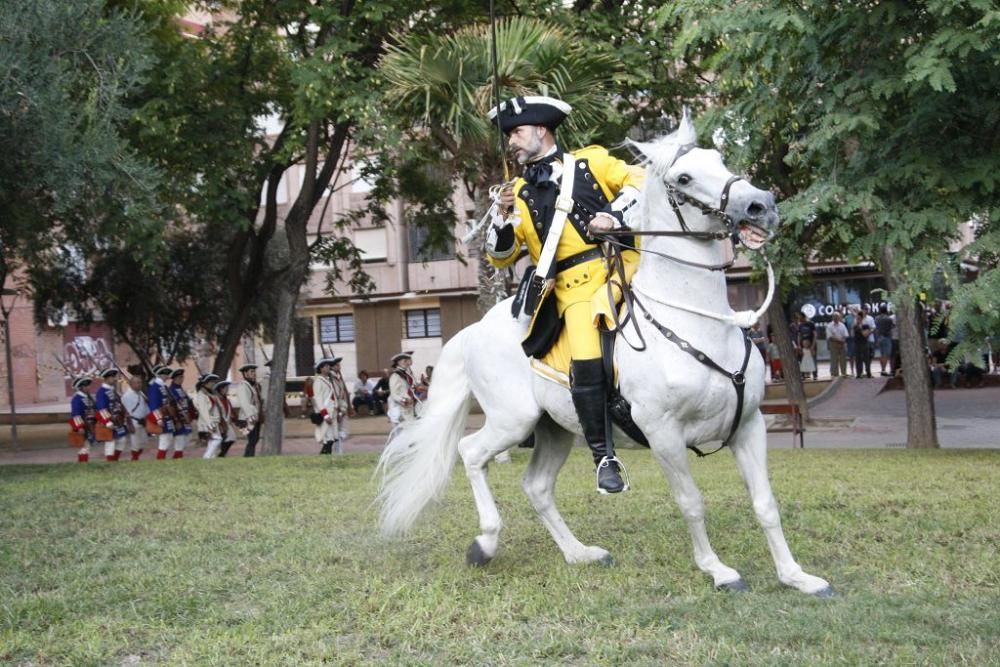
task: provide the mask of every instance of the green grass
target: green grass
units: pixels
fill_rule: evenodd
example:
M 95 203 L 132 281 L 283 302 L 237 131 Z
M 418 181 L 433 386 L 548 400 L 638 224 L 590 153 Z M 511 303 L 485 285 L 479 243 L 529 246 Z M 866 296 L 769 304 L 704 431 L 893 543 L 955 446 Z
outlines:
M 341 664 L 514 665 L 558 664 L 977 665 L 1000 663 L 999 451 L 771 451 L 771 473 L 791 549 L 806 570 L 830 580 L 838 595 L 832 600 L 817 600 L 781 586 L 731 457 L 725 454 L 692 463 L 707 502 L 710 535 L 721 558 L 742 573 L 752 592 L 739 595 L 717 593 L 692 562 L 690 540 L 664 479 L 646 451 L 625 451 L 636 490 L 619 498 L 595 495 L 586 454 L 575 451 L 561 477 L 557 495 L 564 515 L 583 542 L 608 547 L 618 563 L 612 568 L 566 565 L 518 487 L 527 454 L 519 449 L 513 465 L 492 465 L 491 478 L 505 522 L 501 552 L 487 568 L 469 569 L 463 553 L 479 529 L 468 485 L 457 469 L 445 502 L 431 511 L 410 538 L 393 542 L 377 536 L 372 507 L 372 456 L 259 458 L 0 468 L 0 665 L 296 665 Z

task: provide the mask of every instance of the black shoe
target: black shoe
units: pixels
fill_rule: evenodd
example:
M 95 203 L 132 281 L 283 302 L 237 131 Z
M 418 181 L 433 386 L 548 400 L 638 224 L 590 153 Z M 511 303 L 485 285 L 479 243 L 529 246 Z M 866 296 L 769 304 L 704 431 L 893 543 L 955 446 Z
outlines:
M 622 492 L 625 488 L 625 484 L 621 476 L 618 463 L 614 461 L 611 461 L 602 467 L 598 467 L 597 478 L 598 486 L 599 490 L 609 494 Z
M 322 446 L 320 453 L 322 455 L 332 455 L 332 448 L 334 443 L 330 441 L 326 441 Z

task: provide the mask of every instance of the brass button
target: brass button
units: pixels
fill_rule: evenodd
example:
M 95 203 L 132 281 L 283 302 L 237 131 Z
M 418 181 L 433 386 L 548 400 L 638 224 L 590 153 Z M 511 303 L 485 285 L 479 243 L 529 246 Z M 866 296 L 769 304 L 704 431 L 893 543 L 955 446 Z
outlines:
M 595 191 L 599 189 L 599 187 L 597 183 L 594 183 L 593 186 L 592 186 Z
M 578 161 L 578 166 L 580 169 L 584 169 L 586 168 L 586 164 L 584 161 L 580 161 L 579 163 Z

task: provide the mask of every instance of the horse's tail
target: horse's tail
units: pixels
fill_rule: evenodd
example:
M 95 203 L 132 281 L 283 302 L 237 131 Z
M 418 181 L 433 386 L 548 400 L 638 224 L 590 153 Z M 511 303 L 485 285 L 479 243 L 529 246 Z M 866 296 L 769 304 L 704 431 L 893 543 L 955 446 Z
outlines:
M 442 494 L 446 487 L 457 457 L 459 441 L 464 433 L 471 393 L 465 366 L 465 337 L 469 334 L 463 329 L 445 345 L 434 371 L 433 384 L 419 418 L 402 424 L 390 438 L 380 458 L 376 474 L 381 473 L 381 480 L 376 502 L 381 505 L 380 522 L 383 533 L 394 536 L 402 535 L 408 532 L 428 503 Z

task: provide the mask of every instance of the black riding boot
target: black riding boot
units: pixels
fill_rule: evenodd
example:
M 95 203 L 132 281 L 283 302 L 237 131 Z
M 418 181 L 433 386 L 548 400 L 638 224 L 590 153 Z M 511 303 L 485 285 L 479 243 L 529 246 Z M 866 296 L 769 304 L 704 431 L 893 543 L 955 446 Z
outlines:
M 592 453 L 595 465 L 599 465 L 606 454 L 605 429 L 605 413 L 607 397 L 602 361 L 600 358 L 572 362 L 572 379 L 571 396 L 587 443 Z M 598 469 L 598 488 L 608 493 L 617 493 L 623 491 L 625 486 L 616 461 Z

